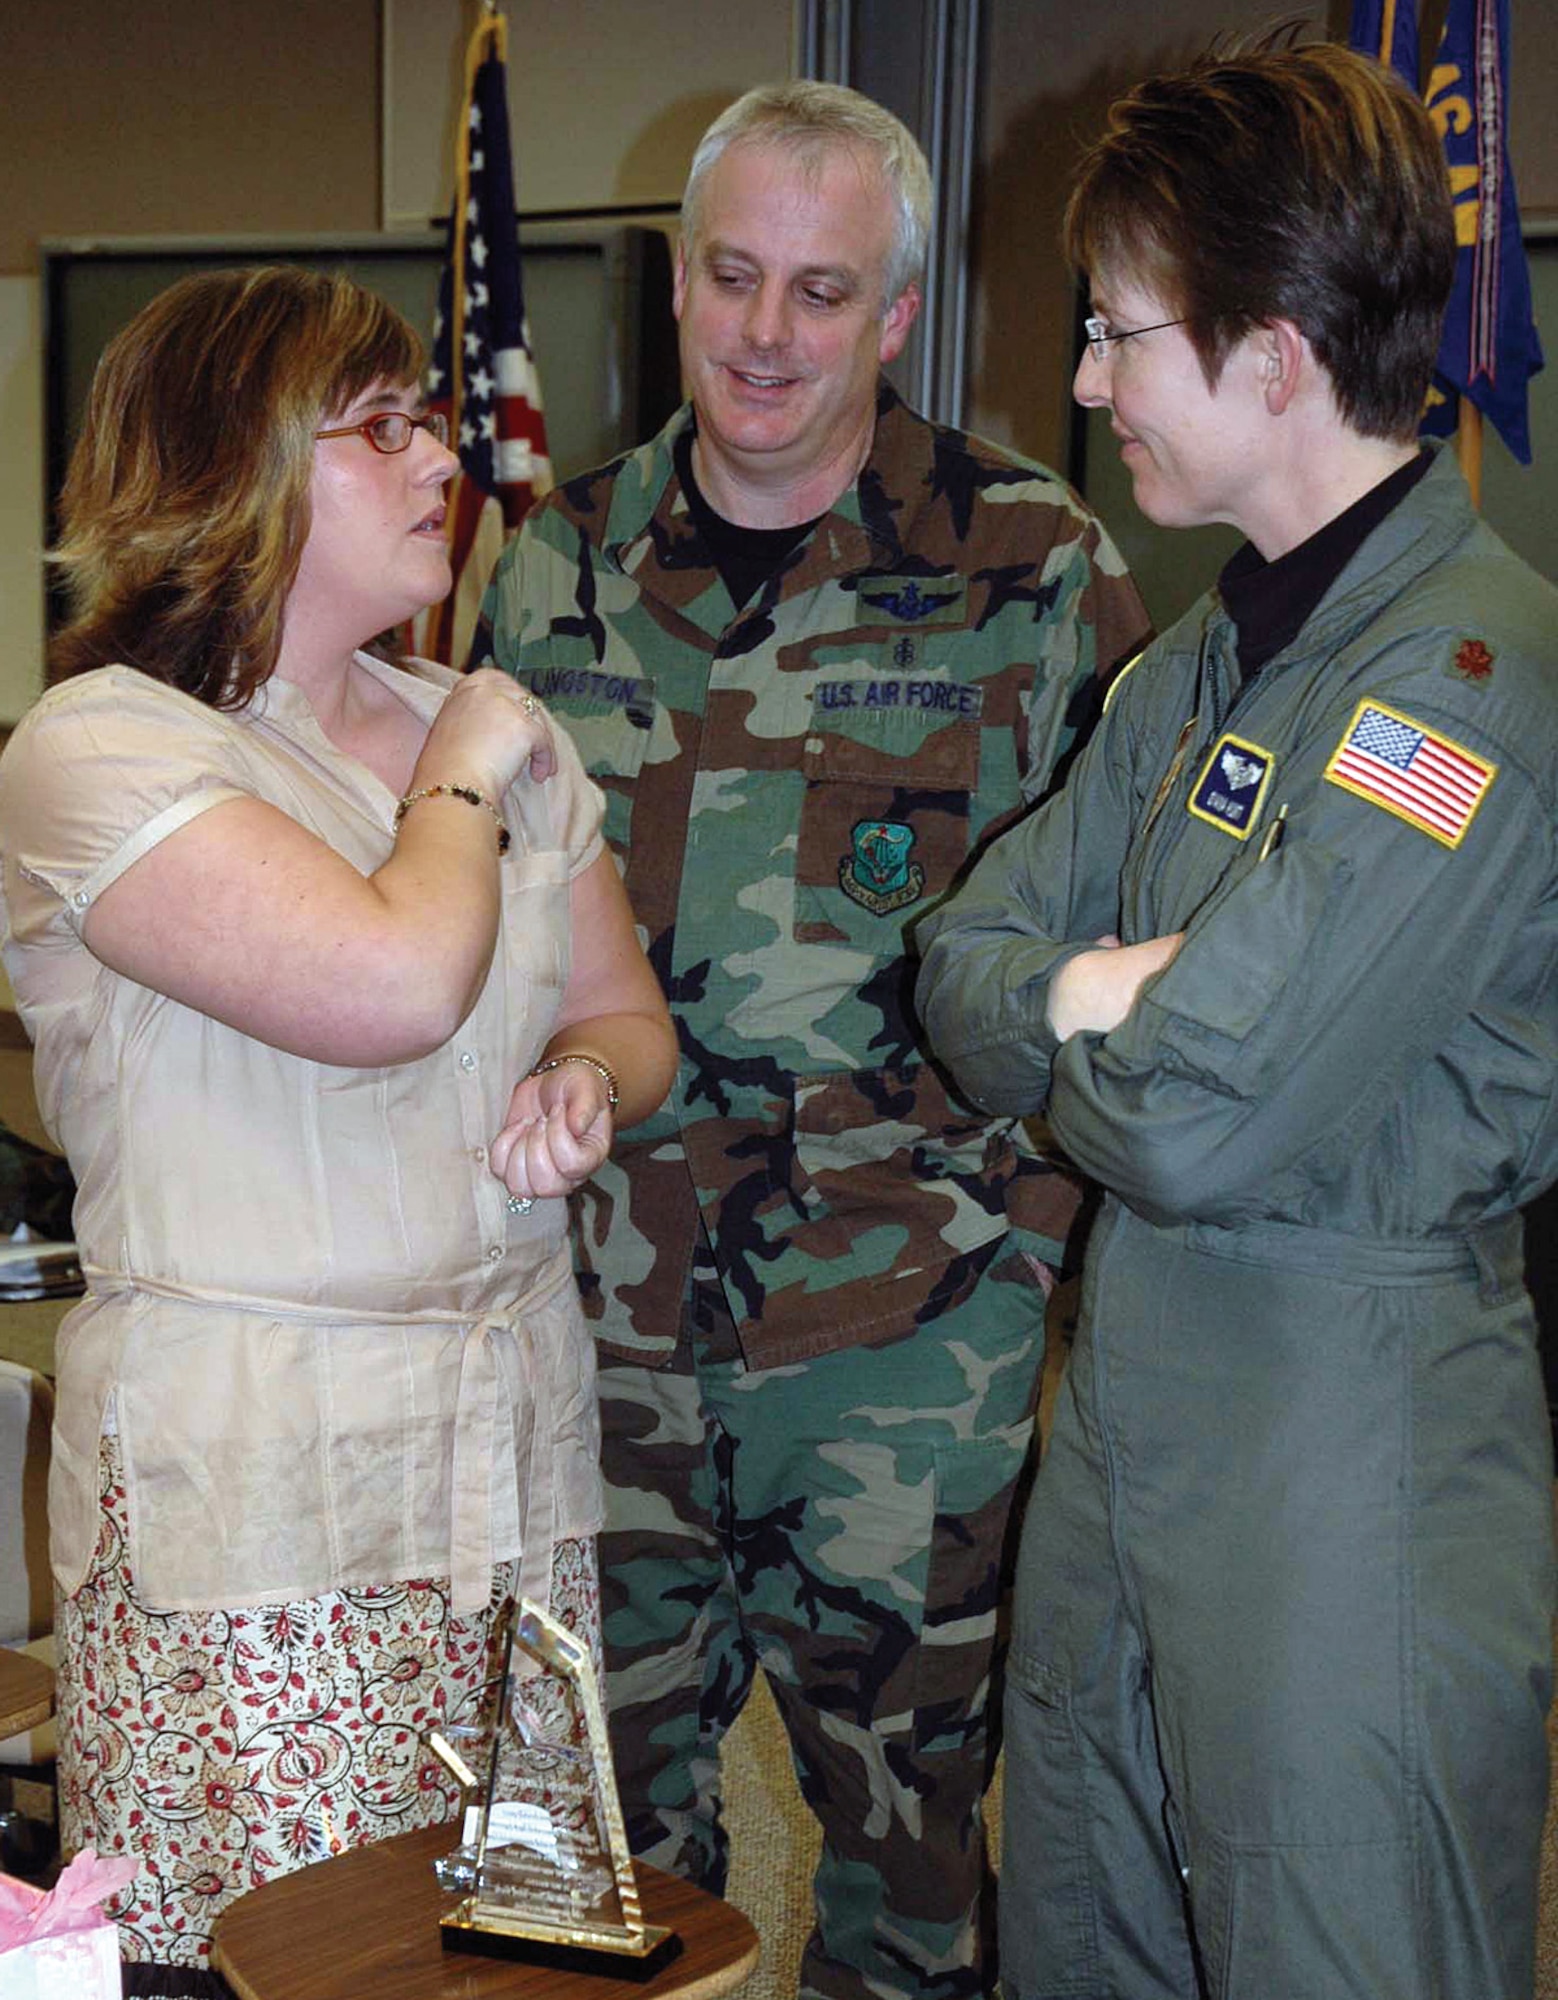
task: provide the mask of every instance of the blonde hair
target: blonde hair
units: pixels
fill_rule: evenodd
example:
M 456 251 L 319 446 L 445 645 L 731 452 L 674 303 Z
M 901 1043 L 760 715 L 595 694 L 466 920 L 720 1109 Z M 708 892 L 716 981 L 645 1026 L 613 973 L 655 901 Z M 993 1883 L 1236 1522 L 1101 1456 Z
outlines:
M 308 536 L 314 430 L 379 381 L 410 385 L 423 369 L 423 344 L 397 312 L 346 277 L 293 267 L 260 267 L 192 275 L 153 300 L 110 342 L 100 361 L 61 499 L 62 532 L 51 558 L 65 578 L 73 615 L 50 649 L 51 678 L 59 679 L 112 662 L 126 663 L 215 707 L 240 708 L 275 669 L 286 602 Z

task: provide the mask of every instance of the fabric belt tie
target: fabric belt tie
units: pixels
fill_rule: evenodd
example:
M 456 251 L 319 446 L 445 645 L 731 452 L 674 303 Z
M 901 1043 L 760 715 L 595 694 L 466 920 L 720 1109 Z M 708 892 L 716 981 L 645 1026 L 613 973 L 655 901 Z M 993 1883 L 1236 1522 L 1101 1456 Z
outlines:
M 450 1538 L 451 1609 L 458 1616 L 482 1610 L 491 1595 L 493 1565 L 491 1487 L 496 1455 L 498 1369 L 491 1334 L 505 1328 L 514 1334 L 519 1357 L 523 1392 L 518 1420 L 528 1435 L 516 1439 L 518 1461 L 528 1466 L 525 1484 L 519 1495 L 520 1565 L 517 1594 L 544 1609 L 549 1601 L 551 1556 L 556 1514 L 556 1496 L 547 1441 L 553 1435 L 550 1372 L 541 1362 L 529 1320 L 506 1314 L 483 1317 L 466 1328 L 462 1348 L 454 1430 Z
M 1227 1259 L 1336 1277 L 1349 1282 L 1381 1286 L 1431 1284 L 1476 1277 L 1482 1302 L 1491 1306 L 1519 1293 L 1524 1283 L 1524 1223 L 1519 1211 L 1482 1221 L 1463 1233 L 1408 1239 L 1373 1238 L 1278 1221 L 1259 1221 L 1226 1227 L 1194 1222 L 1158 1233 L 1181 1241 L 1187 1249 Z
M 483 1609 L 491 1597 L 493 1568 L 492 1495 L 498 1421 L 499 1368 L 492 1335 L 505 1330 L 513 1336 L 521 1370 L 522 1408 L 516 1413 L 527 1476 L 517 1496 L 520 1543 L 519 1594 L 544 1608 L 549 1600 L 551 1559 L 557 1508 L 550 1444 L 554 1429 L 550 1371 L 544 1364 L 531 1318 L 574 1281 L 570 1261 L 560 1253 L 551 1272 L 504 1311 L 476 1314 L 436 1307 L 410 1311 L 364 1310 L 343 1304 L 317 1305 L 171 1282 L 82 1264 L 89 1291 L 99 1295 L 141 1293 L 286 1321 L 359 1327 L 450 1326 L 460 1330 L 462 1342 L 454 1424 L 449 1559 L 452 1613 L 465 1617 Z

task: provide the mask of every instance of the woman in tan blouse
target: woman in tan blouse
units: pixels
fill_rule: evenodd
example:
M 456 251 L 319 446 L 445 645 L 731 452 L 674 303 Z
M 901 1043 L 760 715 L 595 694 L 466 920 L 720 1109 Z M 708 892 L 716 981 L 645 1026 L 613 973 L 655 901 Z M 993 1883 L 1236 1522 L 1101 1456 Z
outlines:
M 338 1848 L 448 1816 L 454 1796 L 420 1746 L 423 1734 L 480 1679 L 491 1606 L 513 1591 L 546 1602 L 594 1644 L 599 1614 L 591 1538 L 599 1523 L 593 1359 L 569 1265 L 563 1197 L 664 1094 L 675 1062 L 672 1029 L 601 835 L 602 799 L 538 703 L 504 675 L 388 665 L 358 648 L 448 591 L 444 492 L 457 463 L 419 399 L 420 345 L 399 316 L 346 280 L 275 269 L 190 278 L 147 308 L 106 351 L 65 494 L 60 563 L 76 599 L 46 693 L 0 760 L 0 840 L 8 970 L 35 1046 L 39 1105 L 80 1183 L 75 1222 L 88 1293 L 61 1329 L 50 1535 L 59 1604 L 62 1838 L 143 1860 L 119 1912 L 125 1956 L 169 1967 L 168 1992 L 199 1991 L 213 1916 L 233 1894 Z

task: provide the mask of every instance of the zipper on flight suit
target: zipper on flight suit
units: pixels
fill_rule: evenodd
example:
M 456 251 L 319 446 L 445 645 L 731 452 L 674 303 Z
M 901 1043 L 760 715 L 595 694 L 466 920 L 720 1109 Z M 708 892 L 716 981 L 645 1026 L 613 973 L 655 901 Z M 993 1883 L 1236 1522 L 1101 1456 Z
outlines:
M 1191 815 L 1181 810 L 1160 828 L 1154 841 L 1147 837 L 1171 798 L 1179 798 L 1183 792 L 1185 767 L 1198 771 L 1206 753 L 1230 725 L 1261 680 L 1259 673 L 1243 679 L 1233 688 L 1231 699 L 1223 700 L 1230 676 L 1211 660 L 1212 633 L 1205 632 L 1199 645 L 1194 694 L 1194 712 L 1182 727 L 1173 756 L 1134 847 L 1122 883 L 1121 923 L 1140 904 L 1144 879 L 1156 877 L 1191 824 Z M 1277 850 L 1284 835 L 1287 810 L 1285 802 L 1252 853 L 1232 854 L 1217 883 L 1209 885 L 1196 911 L 1204 910 L 1223 895 L 1252 867 L 1258 866 Z M 1142 929 L 1140 936 L 1156 935 L 1164 928 L 1182 927 L 1184 918 L 1177 927 L 1158 921 L 1156 930 Z M 1248 867 L 1236 866 L 1242 858 Z
M 1212 706 L 1211 729 L 1214 735 L 1221 722 L 1220 705 L 1216 700 L 1215 677 L 1209 671 L 1210 631 L 1203 631 L 1198 649 L 1192 710 L 1180 730 L 1171 757 L 1132 847 L 1121 883 L 1121 922 L 1125 925 L 1128 910 L 1139 902 L 1142 879 L 1150 858 L 1154 864 L 1171 851 L 1176 837 L 1168 827 L 1158 828 L 1165 808 L 1179 792 L 1186 767 L 1211 738 L 1200 726 L 1203 718 Z M 1121 932 L 1127 944 L 1138 940 Z

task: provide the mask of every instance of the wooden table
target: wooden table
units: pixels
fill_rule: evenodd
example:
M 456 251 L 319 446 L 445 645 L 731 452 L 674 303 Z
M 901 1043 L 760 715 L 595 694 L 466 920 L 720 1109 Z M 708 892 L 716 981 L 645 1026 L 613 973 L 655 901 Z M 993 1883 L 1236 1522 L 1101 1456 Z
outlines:
M 362 2000 L 378 1994 L 394 2000 L 628 2000 L 711 2000 L 736 1988 L 757 1967 L 758 1936 L 744 1914 L 697 1887 L 640 1863 L 635 1866 L 646 1921 L 675 1928 L 682 1951 L 646 1980 L 570 1970 L 444 1948 L 438 1920 L 455 1901 L 437 1883 L 432 1863 L 452 1846 L 453 1829 L 446 1825 L 399 1835 L 284 1876 L 238 1898 L 216 1921 L 212 1962 L 242 2000 Z
M 52 1715 L 54 1704 L 54 1674 L 49 1666 L 26 1655 L 7 1648 L 0 1648 L 0 1740 L 36 1727 Z

